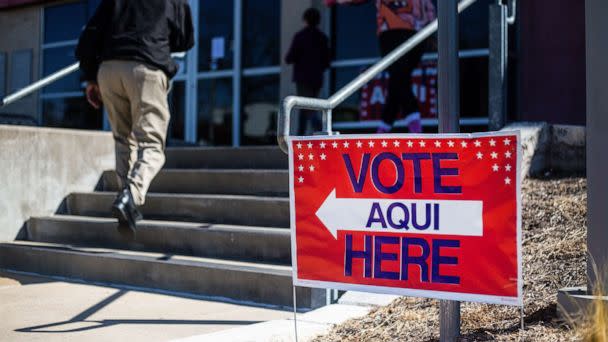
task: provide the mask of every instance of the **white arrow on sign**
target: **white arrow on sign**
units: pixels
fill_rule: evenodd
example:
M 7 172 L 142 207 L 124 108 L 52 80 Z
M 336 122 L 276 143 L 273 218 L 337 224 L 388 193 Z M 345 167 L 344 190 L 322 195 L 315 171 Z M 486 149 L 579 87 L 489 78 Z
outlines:
M 335 188 L 328 196 L 316 213 L 316 215 L 332 235 L 336 239 L 338 230 L 411 234 L 451 235 L 467 236 L 483 236 L 483 202 L 466 200 L 424 200 L 390 199 L 340 198 L 336 197 Z M 386 228 L 379 222 L 374 222 L 367 227 L 370 216 L 378 218 L 380 214 L 373 210 L 375 202 L 379 208 L 386 224 Z M 416 208 L 416 222 L 423 226 L 427 219 L 431 220 L 429 227 L 423 230 L 414 228 L 412 211 L 414 203 Z M 395 224 L 402 222 L 409 223 L 407 228 L 392 228 L 388 222 L 389 218 Z M 391 210 L 390 218 L 388 211 L 389 206 L 399 202 L 399 208 Z M 426 211 L 427 204 L 431 207 L 431 215 L 427 218 Z M 405 220 L 406 216 L 403 209 L 405 206 L 409 211 L 409 220 Z M 440 211 L 435 216 L 434 210 Z M 437 216 L 439 222 L 434 222 Z

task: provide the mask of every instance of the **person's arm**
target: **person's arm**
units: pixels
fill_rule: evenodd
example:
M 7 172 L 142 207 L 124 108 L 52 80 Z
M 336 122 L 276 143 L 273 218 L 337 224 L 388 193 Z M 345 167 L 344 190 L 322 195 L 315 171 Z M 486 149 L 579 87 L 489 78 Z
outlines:
M 80 68 L 83 74 L 84 80 L 88 82 L 96 82 L 97 74 L 100 62 L 104 31 L 106 30 L 106 26 L 110 18 L 112 7 L 111 0 L 103 0 L 100 4 L 82 32 L 79 38 L 75 53 L 76 57 L 80 63 Z
M 101 57 L 101 50 L 103 42 L 103 36 L 110 18 L 112 7 L 111 0 L 103 0 L 81 34 L 76 48 L 75 55 L 80 63 L 80 69 L 84 79 L 87 83 L 85 92 L 87 100 L 91 106 L 98 110 L 102 104 L 100 92 L 97 83 L 97 73 L 99 68 Z
M 173 17 L 170 38 L 170 48 L 171 52 L 183 52 L 191 49 L 194 45 L 194 32 L 191 11 L 189 4 L 185 0 L 177 2 L 174 12 L 175 17 Z

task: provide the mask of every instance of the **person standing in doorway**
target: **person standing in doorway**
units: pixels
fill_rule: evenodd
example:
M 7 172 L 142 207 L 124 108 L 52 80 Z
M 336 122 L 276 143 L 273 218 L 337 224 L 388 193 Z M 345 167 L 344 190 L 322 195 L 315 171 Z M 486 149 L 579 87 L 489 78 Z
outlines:
M 177 65 L 171 57 L 171 53 L 187 51 L 194 45 L 193 27 L 190 8 L 186 0 L 103 0 L 81 34 L 76 51 L 82 73 L 87 82 L 86 93 L 87 101 L 97 109 L 103 104 L 107 111 L 115 143 L 116 171 L 121 189 L 111 208 L 113 215 L 119 220 L 118 229 L 122 235 L 135 236 L 136 221 L 143 217 L 137 207 L 143 205 L 151 182 L 165 163 L 164 149 L 170 116 L 167 98 L 170 87 L 170 79 L 177 73 Z
M 377 29 L 380 51 L 383 58 L 436 18 L 435 8 L 431 0 L 374 0 L 377 8 Z M 392 130 L 398 113 L 403 113 L 410 132 L 417 133 L 422 132 L 419 104 L 412 90 L 411 77 L 412 72 L 419 64 L 425 48 L 420 44 L 404 56 L 387 68 L 389 79 L 386 101 L 382 114 L 382 120 L 377 133 L 387 133 Z M 340 4 L 361 4 L 371 0 L 327 0 L 330 5 L 336 2 Z
M 286 63 L 293 64 L 293 80 L 296 84 L 297 94 L 299 96 L 315 98 L 318 97 L 323 83 L 323 73 L 329 66 L 330 60 L 329 41 L 327 36 L 322 32 L 318 28 L 321 19 L 319 11 L 314 8 L 309 8 L 304 12 L 303 17 L 306 27 L 297 33 L 294 37 L 291 45 L 285 59 Z M 311 122 L 313 132 L 321 130 L 321 120 L 317 112 L 308 110 L 301 110 L 299 116 L 298 135 L 306 135 L 307 131 L 308 122 Z

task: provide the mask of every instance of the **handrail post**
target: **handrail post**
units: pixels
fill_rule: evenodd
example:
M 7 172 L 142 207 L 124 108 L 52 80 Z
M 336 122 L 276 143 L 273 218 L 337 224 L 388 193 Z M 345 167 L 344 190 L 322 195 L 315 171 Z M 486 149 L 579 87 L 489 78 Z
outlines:
M 507 79 L 508 37 L 507 16 L 508 8 L 500 0 L 496 3 L 489 5 L 489 58 L 488 62 L 489 68 L 489 94 L 488 103 L 489 129 L 495 131 L 504 127 L 506 120 L 507 104 L 506 100 L 507 92 Z
M 438 75 L 439 117 L 439 133 L 459 133 L 459 114 L 460 110 L 458 42 L 458 12 L 456 2 L 452 0 L 438 0 Z M 459 301 L 440 300 L 440 342 L 451 342 L 456 340 L 460 334 L 460 305 Z

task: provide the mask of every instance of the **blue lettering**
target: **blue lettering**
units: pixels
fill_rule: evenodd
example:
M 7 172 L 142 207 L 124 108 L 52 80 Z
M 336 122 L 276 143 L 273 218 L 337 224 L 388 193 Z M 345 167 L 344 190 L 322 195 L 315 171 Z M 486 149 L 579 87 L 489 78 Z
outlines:
M 427 203 L 425 205 L 425 212 L 426 210 L 425 219 L 426 217 L 425 222 L 422 226 L 417 221 L 417 205 L 416 203 L 412 203 L 412 223 L 414 227 L 415 228 L 419 230 L 426 230 L 430 226 L 431 210 L 431 204 Z
M 411 160 L 413 164 L 414 178 L 414 189 L 415 193 L 422 193 L 422 185 L 421 162 L 423 160 L 427 160 L 431 159 L 430 153 L 403 153 L 402 156 L 403 160 Z
M 420 270 L 420 280 L 423 282 L 429 282 L 427 260 L 430 254 L 430 249 L 427 241 L 421 238 L 402 238 L 402 269 L 401 280 L 408 280 L 408 273 L 410 264 L 415 264 L 419 266 Z M 419 256 L 409 256 L 409 246 L 419 246 L 422 250 L 422 254 Z
M 376 156 L 372 162 L 372 180 L 376 188 L 380 191 L 386 194 L 392 194 L 396 192 L 403 187 L 404 179 L 404 170 L 403 166 L 401 162 L 397 156 L 391 153 L 387 152 L 383 152 Z M 395 183 L 391 186 L 384 186 L 381 182 L 379 176 L 379 169 L 381 162 L 387 159 L 391 161 L 394 165 L 396 169 L 396 179 Z
M 356 177 L 354 169 L 349 154 L 343 154 L 343 158 L 350 180 L 353 187 L 354 191 L 358 193 L 362 192 L 365 182 L 368 168 L 369 164 L 370 154 L 366 152 L 363 156 L 358 178 Z
M 371 227 L 373 223 L 380 223 L 382 226 L 382 228 L 387 228 L 386 222 L 379 203 L 375 201 L 372 205 L 371 211 L 366 225 L 366 229 Z
M 460 171 L 456 168 L 441 168 L 441 160 L 458 160 L 458 156 L 457 153 L 435 153 L 432 155 L 433 163 L 434 185 L 434 193 L 462 194 L 462 190 L 461 186 L 443 186 L 441 183 L 441 176 L 458 176 Z
M 372 242 L 372 236 L 365 236 L 364 239 L 365 246 L 363 251 L 353 251 L 353 238 L 351 234 L 347 234 L 345 237 L 345 268 L 344 270 L 345 276 L 352 276 L 352 263 L 354 258 L 360 258 L 364 260 L 364 278 L 371 278 L 371 268 L 373 255 Z
M 442 247 L 451 248 L 459 248 L 461 243 L 457 240 L 442 240 L 438 239 L 433 241 L 432 252 L 432 282 L 435 283 L 456 284 L 460 284 L 460 276 L 452 276 L 440 275 L 440 265 L 458 265 L 458 258 L 449 256 L 442 256 L 440 253 Z
M 399 280 L 399 273 L 390 271 L 382 271 L 382 261 L 385 260 L 390 261 L 394 261 L 398 260 L 398 254 L 394 253 L 386 253 L 382 252 L 382 246 L 385 244 L 399 245 L 399 238 L 390 236 L 376 236 L 374 240 L 375 240 L 374 265 L 374 278 L 384 279 L 388 279 Z
M 403 229 L 409 230 L 408 224 L 409 220 L 409 212 L 407 206 L 401 203 L 397 202 L 390 205 L 387 210 L 387 216 L 389 225 L 393 228 L 398 229 Z M 400 219 L 398 223 L 393 222 L 393 210 L 396 208 L 400 208 L 403 213 L 403 219 Z

